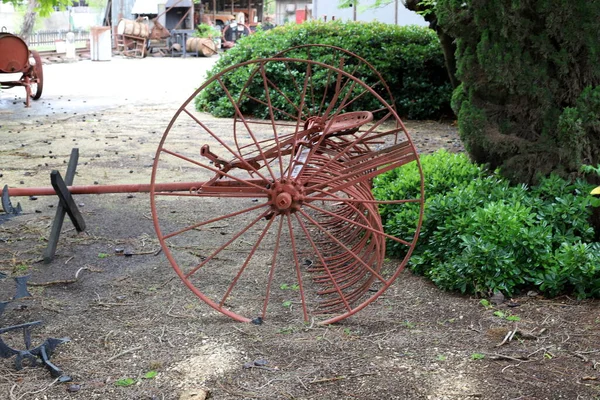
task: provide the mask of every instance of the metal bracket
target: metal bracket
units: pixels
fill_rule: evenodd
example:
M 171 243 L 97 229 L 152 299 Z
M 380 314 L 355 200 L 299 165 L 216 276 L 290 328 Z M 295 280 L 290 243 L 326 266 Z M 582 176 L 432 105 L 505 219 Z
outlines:
M 10 358 L 16 355 L 15 362 L 15 368 L 20 371 L 23 367 L 23 361 L 26 360 L 33 366 L 38 366 L 38 360 L 49 369 L 52 377 L 56 378 L 63 375 L 63 371 L 51 362 L 50 358 L 58 345 L 70 341 L 70 338 L 55 339 L 57 338 L 49 338 L 40 345 L 30 350 L 31 344 L 31 327 L 41 324 L 42 321 L 36 321 L 34 322 L 18 325 L 0 329 L 0 333 L 4 333 L 12 330 L 23 329 L 24 339 L 26 350 L 17 350 L 12 348 L 5 344 L 0 337 L 0 357 L 5 358 Z
M 70 341 L 70 338 L 55 339 L 57 338 L 50 338 L 46 340 L 40 345 L 32 349 L 31 346 L 31 329 L 36 326 L 40 325 L 43 321 L 39 320 L 37 321 L 1 328 L 0 329 L 0 334 L 22 329 L 25 350 L 20 350 L 14 349 L 9 346 L 0 338 L 0 358 L 10 358 L 16 355 L 15 362 L 15 368 L 20 371 L 23 367 L 23 362 L 27 361 L 30 366 L 44 365 L 49 369 L 52 377 L 56 378 L 61 377 L 62 381 L 68 381 L 72 379 L 67 376 L 63 376 L 63 371 L 51 362 L 50 358 L 58 345 Z M 15 277 L 16 287 L 15 299 L 31 296 L 27 290 L 26 284 L 30 275 L 19 277 Z M 0 317 L 9 303 L 7 300 L 6 302 L 0 302 Z M 4 278 L 5 274 L 1 274 L 0 278 Z
M 17 215 L 21 214 L 22 210 L 20 203 L 17 203 L 17 207 L 13 207 L 8 192 L 8 185 L 5 185 L 2 191 L 1 201 L 2 207 L 4 211 L 6 214 Z
M 28 292 L 27 287 L 27 282 L 31 276 L 31 274 L 12 278 L 15 280 L 16 284 L 16 293 L 13 299 L 17 299 L 22 298 L 31 297 L 31 294 Z

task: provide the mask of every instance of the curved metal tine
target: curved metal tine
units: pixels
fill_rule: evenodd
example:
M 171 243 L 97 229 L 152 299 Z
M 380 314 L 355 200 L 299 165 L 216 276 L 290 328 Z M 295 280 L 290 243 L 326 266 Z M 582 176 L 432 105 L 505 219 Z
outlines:
M 331 193 L 321 189 L 314 189 L 315 191 L 327 196 L 328 197 L 320 197 L 316 195 L 305 196 L 304 205 L 307 202 L 336 202 L 343 201 L 347 203 L 377 204 L 382 204 L 380 205 L 389 204 L 396 204 L 417 203 L 422 201 L 418 198 L 412 199 L 386 200 L 371 200 L 363 199 L 345 198 L 341 198 L 335 195 L 335 193 Z
M 327 236 L 333 241 L 340 245 L 343 249 L 351 254 L 355 258 L 370 272 L 379 280 L 386 285 L 390 284 L 385 278 L 371 267 L 361 260 L 355 252 L 347 246 L 342 243 L 324 228 L 318 221 L 314 220 L 314 219 L 302 209 L 298 211 L 322 232 Z
M 375 128 L 380 125 L 392 115 L 390 112 L 387 116 L 374 124 L 366 131 L 354 140 L 347 144 L 345 149 L 336 153 L 336 156 L 332 158 L 311 173 L 317 174 L 330 165 L 330 163 L 338 160 L 343 156 L 345 156 L 350 150 L 354 146 L 374 131 Z M 316 145 L 311 148 L 307 158 L 311 159 L 316 152 L 318 152 L 320 147 L 326 139 L 328 135 L 321 135 Z M 333 117 L 328 120 L 324 132 L 328 132 L 334 121 Z M 344 98 L 343 103 L 347 98 L 351 92 L 348 92 Z M 338 108 L 335 115 L 339 115 L 341 108 Z M 335 94 L 339 99 L 339 91 Z M 303 180 L 307 178 L 302 175 Z M 334 104 L 333 100 L 330 105 L 330 106 Z M 340 80 L 338 78 L 338 84 L 340 84 Z M 354 88 L 355 80 L 352 84 Z M 339 72 L 337 76 L 341 76 Z M 304 170 L 300 173 L 303 174 Z M 332 110 L 328 110 L 329 113 Z
M 346 145 L 345 149 L 336 152 L 335 156 L 331 157 L 328 161 L 319 166 L 315 171 L 311 171 L 312 175 L 320 174 L 324 169 L 328 167 L 333 163 L 340 160 L 343 157 L 347 155 L 351 148 L 373 132 L 376 128 L 385 122 L 393 114 L 389 113 L 384 118 L 378 121 L 372 125 L 369 129 L 364 132 L 352 142 Z M 325 186 L 324 184 L 319 187 Z
M 368 225 L 362 224 L 358 222 L 350 220 L 337 214 L 316 206 L 309 204 L 305 203 L 306 206 L 319 212 L 323 213 L 347 223 L 351 223 L 361 228 L 373 233 L 381 235 L 389 239 L 397 242 L 407 246 L 412 246 L 412 243 L 395 237 L 391 235 L 387 234 L 383 230 L 377 230 L 373 228 Z
M 343 301 L 348 310 L 352 309 L 349 304 L 346 300 L 344 295 L 328 267 L 324 256 L 312 238 L 310 233 L 303 222 L 298 214 L 295 215 L 299 225 L 304 233 L 317 257 L 322 265 L 334 286 L 336 291 L 340 297 Z

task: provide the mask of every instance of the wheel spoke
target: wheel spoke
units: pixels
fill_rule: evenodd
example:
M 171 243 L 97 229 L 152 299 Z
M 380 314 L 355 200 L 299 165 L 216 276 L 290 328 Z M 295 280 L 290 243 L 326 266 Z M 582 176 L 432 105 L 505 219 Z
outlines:
M 256 218 L 251 222 L 244 228 L 239 231 L 230 239 L 224 244 L 218 248 L 209 256 L 185 275 L 185 278 L 188 279 L 201 268 L 214 258 L 218 254 L 226 248 L 232 243 L 245 233 L 259 221 L 267 215 L 269 211 L 264 211 L 260 216 Z
M 266 181 L 268 179 L 264 176 L 255 168 L 242 157 L 238 154 L 228 145 L 223 141 L 219 135 L 215 133 L 204 124 L 195 116 L 190 113 L 187 109 L 183 109 L 183 111 L 196 122 L 214 139 L 224 148 L 236 159 L 240 161 L 243 166 L 262 178 Z
M 233 105 L 235 110 L 235 114 L 242 122 L 255 144 L 258 142 L 253 132 L 248 125 L 247 121 L 242 114 L 240 109 L 237 104 L 232 97 L 229 91 L 224 84 L 222 80 L 219 77 L 217 80 L 225 92 L 227 97 Z M 273 172 L 260 146 L 257 146 L 262 159 L 263 160 L 268 171 L 272 179 L 277 179 Z
M 163 235 L 163 239 L 168 239 L 172 237 L 176 236 L 194 229 L 220 221 L 257 210 L 265 206 L 264 203 L 256 206 L 247 208 L 233 213 L 231 213 L 218 217 L 197 223 L 198 224 L 191 225 L 176 231 Z
M 287 221 L 291 243 L 291 249 L 293 256 L 296 275 L 299 287 L 299 291 L 302 305 L 304 320 L 307 321 L 309 320 L 308 315 L 306 304 L 306 299 L 305 297 L 302 276 L 300 269 L 300 264 L 298 259 L 297 248 L 295 237 L 293 230 L 293 226 L 291 218 L 289 214 L 286 214 Z
M 269 302 L 271 289 L 273 281 L 274 273 L 277 261 L 277 256 L 279 252 L 281 235 L 282 235 L 283 222 L 284 222 L 283 218 L 279 218 L 279 225 L 277 229 L 276 241 L 274 246 L 272 259 L 267 281 L 262 313 L 263 320 L 266 316 L 267 307 Z
M 264 64 L 260 64 L 259 68 L 261 76 L 263 77 L 264 89 L 268 104 L 271 105 L 271 100 L 269 86 L 267 80 L 266 73 L 264 69 Z M 275 122 L 275 118 L 272 107 L 269 107 L 269 116 L 272 123 L 273 135 L 277 148 L 280 149 L 281 145 L 278 134 Z M 281 157 L 281 152 L 278 152 L 279 166 L 280 169 L 279 176 L 283 176 L 283 163 Z M 260 142 L 255 144 L 260 148 Z
M 273 219 L 270 219 L 267 224 L 263 229 L 258 239 L 250 251 L 246 259 L 234 278 L 220 302 L 218 306 L 222 307 L 236 285 L 240 277 L 243 273 L 248 265 L 266 234 L 269 230 L 273 222 Z

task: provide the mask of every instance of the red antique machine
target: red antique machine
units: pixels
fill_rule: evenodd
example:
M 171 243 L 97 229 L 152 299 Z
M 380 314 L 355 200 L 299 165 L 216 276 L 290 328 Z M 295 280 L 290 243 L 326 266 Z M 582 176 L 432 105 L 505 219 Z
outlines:
M 25 42 L 17 36 L 6 32 L 0 32 L 0 74 L 21 74 L 20 80 L 6 81 L 0 80 L 0 88 L 4 89 L 19 86 L 24 86 L 26 91 L 26 107 L 30 107 L 30 98 L 36 100 L 40 98 L 42 94 L 43 84 L 43 78 L 42 63 L 39 55 L 35 50 L 30 50 Z
M 315 317 L 322 323 L 332 323 L 357 313 L 385 292 L 404 269 L 415 247 L 423 219 L 424 193 L 423 175 L 417 150 L 395 110 L 391 92 L 383 79 L 366 60 L 334 46 L 306 45 L 286 50 L 270 58 L 248 61 L 223 70 L 206 81 L 176 112 L 159 143 L 149 185 L 71 186 L 71 182 L 56 188 L 5 188 L 4 197 L 61 194 L 67 207 L 70 194 L 132 192 L 150 192 L 150 204 L 157 236 L 163 251 L 176 273 L 190 290 L 214 309 L 239 321 L 261 323 L 268 310 L 284 307 L 300 311 L 305 321 Z M 416 189 L 393 200 L 381 201 L 372 194 L 372 182 L 379 174 L 410 163 Z M 410 217 L 391 234 L 385 227 L 379 211 L 386 206 Z M 231 117 L 215 119 L 195 109 L 195 98 L 209 94 L 208 105 L 230 111 Z M 399 260 L 386 259 L 386 246 L 394 246 Z M 238 85 L 241 75 L 245 83 Z

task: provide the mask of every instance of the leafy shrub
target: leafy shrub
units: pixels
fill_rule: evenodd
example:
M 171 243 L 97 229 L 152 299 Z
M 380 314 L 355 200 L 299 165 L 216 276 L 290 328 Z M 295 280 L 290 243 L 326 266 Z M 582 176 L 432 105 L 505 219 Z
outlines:
M 207 24 L 200 24 L 198 25 L 197 25 L 196 29 L 193 35 L 194 37 L 205 38 L 216 38 L 220 37 L 221 33 L 222 32 L 215 27 Z
M 591 186 L 583 181 L 569 182 L 555 175 L 540 179 L 540 184 L 534 187 L 512 186 L 496 172 L 490 172 L 479 166 L 471 163 L 465 155 L 440 151 L 420 158 L 426 179 L 425 215 L 418 243 L 410 263 L 411 270 L 428 277 L 441 288 L 469 293 L 486 293 L 498 290 L 510 295 L 520 290 L 534 287 L 551 296 L 572 292 L 580 298 L 593 296 L 600 297 L 600 243 L 594 243 L 594 231 L 589 221 L 593 207 L 600 207 L 600 201 L 589 195 Z M 414 197 L 421 182 L 414 163 L 379 176 L 375 181 L 373 192 L 377 199 L 386 200 Z M 418 210 L 414 205 L 383 205 L 380 209 L 387 233 L 407 238 L 415 229 L 406 227 L 414 223 Z M 404 256 L 403 247 L 390 243 L 389 251 L 392 255 Z
M 270 57 L 288 48 L 308 44 L 321 44 L 337 46 L 354 53 L 370 62 L 386 81 L 390 88 L 400 115 L 413 119 L 438 118 L 450 110 L 449 104 L 452 91 L 444 65 L 444 58 L 436 35 L 431 29 L 415 26 L 401 27 L 375 22 L 368 23 L 335 21 L 331 22 L 312 21 L 307 23 L 285 25 L 266 31 L 259 31 L 238 41 L 235 47 L 225 53 L 209 73 L 210 77 L 230 66 L 254 59 Z M 196 108 L 219 117 L 232 116 L 233 110 L 220 86 L 215 84 L 203 91 L 196 99 Z M 224 82 L 231 93 L 239 93 L 248 80 L 252 67 L 238 68 L 225 77 Z M 295 104 L 300 104 L 300 93 L 286 71 L 281 70 L 277 83 Z M 316 61 L 339 67 L 339 54 L 316 50 L 312 55 Z M 361 80 L 370 85 L 379 81 L 378 77 L 366 69 L 359 72 Z M 326 76 L 315 76 L 314 84 L 319 89 L 325 89 Z M 356 65 L 346 58 L 347 65 L 343 67 L 349 73 Z M 355 105 L 355 109 L 370 109 L 369 105 L 364 105 L 359 102 Z M 254 89 L 259 93 L 264 88 L 258 84 Z M 252 109 L 243 111 L 251 113 Z

